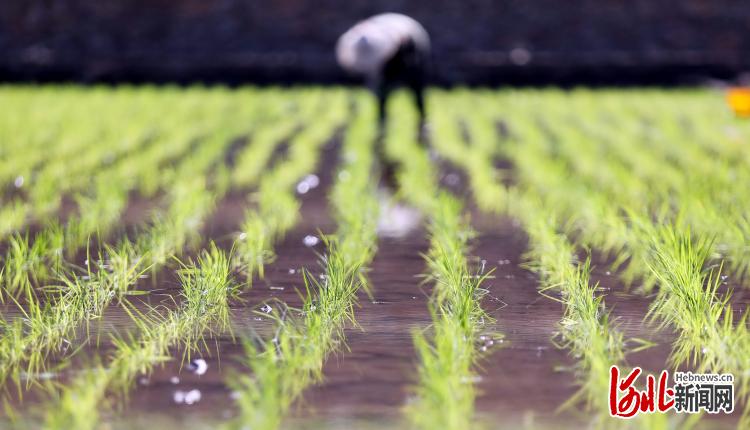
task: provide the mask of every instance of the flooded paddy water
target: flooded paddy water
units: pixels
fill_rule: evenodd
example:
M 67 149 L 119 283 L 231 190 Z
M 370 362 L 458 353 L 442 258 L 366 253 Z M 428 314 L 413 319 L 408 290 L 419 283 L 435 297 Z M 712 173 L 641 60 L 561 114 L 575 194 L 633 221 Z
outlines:
M 469 265 L 472 273 L 491 273 L 481 286 L 487 291 L 480 304 L 492 321 L 484 321 L 472 381 L 476 396 L 473 403 L 478 422 L 486 428 L 507 429 L 525 428 L 581 428 L 591 425 L 591 413 L 578 405 L 562 408 L 581 388 L 580 359 L 561 346 L 561 322 L 565 315 L 559 291 L 540 293 L 541 277 L 527 267 L 530 240 L 518 219 L 484 213 L 474 206 L 467 176 L 451 164 L 438 159 L 442 187 L 449 190 L 465 204 L 476 235 L 470 240 Z M 231 330 L 213 334 L 189 358 L 181 348 L 172 346 L 153 369 L 134 378 L 124 401 L 113 401 L 111 407 L 102 407 L 101 428 L 216 428 L 237 416 L 237 393 L 230 382 L 253 373 L 241 359 L 246 354 L 242 342 L 257 342 L 274 334 L 276 311 L 298 312 L 304 305 L 305 277 L 321 279 L 326 251 L 325 236 L 337 230 L 328 198 L 341 160 L 342 132 L 340 128 L 323 148 L 316 171 L 293 172 L 300 177 L 294 192 L 300 203 L 299 220 L 274 246 L 275 258 L 264 266 L 262 277 L 255 274 L 248 280 L 233 266 L 231 275 L 243 285 L 229 303 Z M 344 342 L 324 359 L 321 380 L 301 391 L 280 426 L 290 429 L 410 428 L 404 410 L 414 403 L 420 358 L 414 344 L 414 331 L 427 329 L 435 323 L 429 307 L 434 283 L 424 281 L 428 268 L 424 257 L 430 248 L 429 216 L 400 201 L 381 178 L 373 176 L 370 181 L 381 182 L 379 195 L 381 213 L 378 225 L 377 252 L 365 271 L 369 289 L 358 291 L 354 314 L 357 323 L 344 326 Z M 113 338 L 134 332 L 133 315 L 149 313 L 156 307 L 165 314 L 180 308 L 184 301 L 176 260 L 143 275 L 135 289 L 149 294 L 124 297 L 127 306 L 113 304 L 91 321 L 90 332 L 80 329 L 76 339 L 66 339 L 72 345 L 84 344 L 65 367 L 55 368 L 69 354 L 52 354 L 46 358 L 50 371 L 39 378 L 59 389 L 108 359 L 116 348 Z M 624 363 L 655 373 L 665 369 L 676 333 L 644 321 L 655 295 L 639 292 L 637 285 L 626 288 L 608 260 L 593 254 L 591 284 L 598 284 L 612 328 L 622 333 L 627 354 Z M 178 257 L 183 263 L 198 258 L 197 250 L 212 241 L 230 254 L 248 211 L 260 205 L 255 187 L 229 188 L 203 223 L 196 227 L 198 245 Z M 163 206 L 162 196 L 147 198 L 131 195 L 121 217 L 121 228 L 132 235 Z M 42 413 L 50 398 L 45 388 L 33 387 L 20 395 L 8 384 L 7 409 Z M 739 407 L 732 415 L 703 418 L 696 428 L 733 428 L 740 415 Z M 513 163 L 499 157 L 491 161 L 505 185 L 515 184 Z M 235 166 L 244 143 L 238 138 L 223 152 L 224 165 Z M 272 151 L 270 164 L 286 159 L 294 150 L 286 141 Z M 731 300 L 735 310 L 746 308 L 750 298 L 746 289 L 737 288 Z M 6 321 L 25 318 L 17 308 L 6 302 L 1 313 Z M 61 219 L 69 219 L 76 209 L 68 198 L 61 206 Z M 88 255 L 81 249 L 72 261 L 82 267 Z M 643 342 L 653 343 L 651 347 L 633 352 Z
M 409 428 L 403 418 L 403 408 L 409 401 L 415 381 L 415 358 L 411 330 L 432 324 L 426 305 L 431 288 L 423 284 L 424 262 L 420 256 L 427 248 L 424 231 L 420 227 L 401 238 L 382 238 L 378 244 L 378 252 L 368 272 L 372 296 L 360 291 L 355 312 L 358 326 L 346 329 L 346 347 L 328 358 L 323 370 L 324 382 L 308 389 L 294 407 L 284 428 L 320 429 L 327 428 Z M 497 269 L 485 287 L 490 291 L 483 304 L 495 321 L 494 328 L 503 334 L 502 343 L 480 360 L 476 407 L 481 421 L 491 428 L 579 428 L 587 423 L 586 415 L 573 409 L 557 410 L 578 390 L 573 371 L 575 360 L 553 343 L 563 313 L 559 304 L 539 294 L 537 278 L 523 267 L 526 237 L 513 220 L 488 217 L 475 212 L 475 226 L 479 235 L 473 242 L 471 253 Z M 269 323 L 264 316 L 263 305 L 277 306 L 278 301 L 297 308 L 302 304 L 298 292 L 305 288 L 300 274 L 304 268 L 314 275 L 319 272 L 320 245 L 305 246 L 305 238 L 331 227 L 326 215 L 320 212 L 311 214 L 278 245 L 278 259 L 267 267 L 264 279 L 255 279 L 252 286 L 232 307 L 235 338 L 224 336 L 209 341 L 210 355 L 200 355 L 209 364 L 206 373 L 198 376 L 178 354 L 163 367 L 157 367 L 150 377 L 139 380 L 124 410 L 113 419 L 118 428 L 135 428 L 147 422 L 170 428 L 201 428 L 214 425 L 233 416 L 232 391 L 225 384 L 226 377 L 234 372 L 248 372 L 235 359 L 243 352 L 236 342 L 239 338 L 267 332 Z M 628 362 L 656 372 L 662 369 L 670 349 L 670 333 L 650 329 L 642 324 L 650 299 L 625 291 L 612 274 L 597 267 L 594 279 L 607 289 L 606 302 L 619 328 L 629 337 L 650 339 L 656 346 L 628 356 Z M 194 389 L 200 392 L 200 400 L 188 405 L 178 399 Z M 127 325 L 127 315 L 107 317 L 107 323 L 117 326 Z M 725 418 L 705 428 L 732 427 L 732 418 Z M 318 201 L 304 204 L 312 211 L 326 208 Z M 320 198 L 313 195 L 302 200 Z
M 431 288 L 422 281 L 426 266 L 422 257 L 428 246 L 420 214 L 414 209 L 383 199 L 384 210 L 405 212 L 390 216 L 387 222 L 404 222 L 406 226 L 395 226 L 401 237 L 393 237 L 393 227 L 378 242 L 378 251 L 367 273 L 371 291 L 359 293 L 355 313 L 358 325 L 346 328 L 346 346 L 328 358 L 323 369 L 324 381 L 307 389 L 284 424 L 289 429 L 409 428 L 403 417 L 404 406 L 409 403 L 416 380 L 412 330 L 428 327 L 432 323 L 427 306 Z M 558 409 L 579 390 L 573 371 L 576 360 L 553 343 L 563 311 L 560 304 L 538 293 L 538 277 L 523 267 L 527 239 L 517 223 L 510 218 L 489 216 L 472 209 L 472 224 L 478 235 L 471 243 L 472 264 L 494 270 L 485 287 L 489 291 L 482 304 L 495 321 L 490 327 L 504 336 L 479 361 L 476 408 L 480 420 L 490 428 L 579 428 L 587 423 L 586 415 L 573 409 Z M 301 307 L 300 292 L 304 290 L 303 270 L 316 277 L 320 272 L 323 244 L 319 237 L 334 230 L 325 196 L 330 186 L 337 145 L 329 145 L 316 187 L 299 194 L 302 205 L 300 223 L 276 246 L 277 258 L 265 268 L 265 276 L 254 280 L 231 305 L 233 332 L 210 338 L 204 351 L 187 359 L 180 351 L 148 375 L 138 377 L 124 405 L 106 414 L 105 421 L 115 428 L 137 428 L 146 425 L 162 428 L 210 428 L 234 416 L 233 392 L 225 383 L 231 375 L 249 371 L 238 362 L 242 353 L 241 340 L 269 332 L 268 306 Z M 669 353 L 671 333 L 652 329 L 642 323 L 651 299 L 625 289 L 604 261 L 594 268 L 593 278 L 605 291 L 605 300 L 617 326 L 628 337 L 649 339 L 657 345 L 629 356 L 627 362 L 655 371 L 662 369 Z M 249 203 L 247 193 L 232 192 L 219 202 L 214 216 L 206 223 L 204 236 L 229 246 Z M 78 356 L 89 357 L 73 361 L 80 367 L 93 355 L 105 356 L 111 349 L 107 336 L 132 329 L 132 317 L 113 305 L 98 323 L 98 345 L 92 340 Z M 180 284 L 170 269 L 144 280 L 140 288 L 151 293 L 131 299 L 137 308 L 147 311 L 140 301 L 174 307 L 171 299 L 179 294 Z M 126 212 L 126 223 L 141 219 L 151 206 L 142 200 L 135 200 Z M 39 407 L 46 395 L 32 389 L 17 405 L 24 410 Z M 463 176 L 449 177 L 454 192 L 463 193 Z M 71 370 L 63 369 L 49 377 L 62 383 L 69 379 Z M 7 308 L 5 318 L 12 318 L 17 311 Z M 746 294 L 734 297 L 747 303 Z M 731 424 L 732 417 L 719 421 Z
M 316 429 L 329 428 L 408 428 L 402 416 L 416 380 L 412 330 L 429 326 L 432 322 L 426 307 L 431 288 L 423 283 L 425 264 L 421 256 L 428 249 L 425 233 L 418 214 L 401 237 L 382 237 L 378 243 L 378 251 L 367 273 L 371 291 L 359 293 L 355 312 L 358 326 L 346 328 L 346 346 L 326 360 L 323 382 L 308 389 L 294 408 L 284 428 Z M 553 343 L 563 311 L 560 304 L 538 293 L 538 277 L 523 267 L 527 238 L 513 219 L 489 216 L 472 209 L 472 220 L 478 236 L 470 244 L 475 264 L 495 269 L 485 286 L 489 292 L 482 305 L 495 321 L 491 328 L 503 334 L 503 339 L 479 360 L 476 408 L 481 421 L 491 428 L 579 428 L 587 423 L 586 415 L 571 409 L 558 409 L 579 390 L 573 372 L 575 359 Z M 116 428 L 137 428 L 147 423 L 162 428 L 209 428 L 233 416 L 232 390 L 225 385 L 228 375 L 249 371 L 237 362 L 242 352 L 239 340 L 268 332 L 270 328 L 265 306 L 301 306 L 300 291 L 304 290 L 303 270 L 314 276 L 319 275 L 322 243 L 318 238 L 336 228 L 329 217 L 326 199 L 336 146 L 330 145 L 320 176 L 320 186 L 300 196 L 302 207 L 300 224 L 277 245 L 277 259 L 266 267 L 264 279 L 256 278 L 232 305 L 233 333 L 209 339 L 207 350 L 188 360 L 175 350 L 173 358 L 136 381 L 125 405 L 105 419 Z M 603 260 L 593 271 L 593 278 L 605 291 L 605 300 L 617 325 L 628 337 L 649 339 L 657 345 L 627 357 L 630 363 L 658 372 L 669 354 L 671 332 L 653 330 L 642 323 L 651 299 L 625 289 Z M 245 193 L 231 193 L 219 203 L 215 214 L 205 227 L 205 235 L 229 245 L 249 202 Z M 109 348 L 107 334 L 127 332 L 131 327 L 131 317 L 118 307 L 110 307 L 98 326 L 101 333 L 98 346 L 88 345 L 86 351 L 106 355 Z M 142 285 L 151 295 L 132 300 L 166 304 L 179 292 L 179 281 L 168 270 Z M 134 213 L 149 206 L 136 201 L 137 208 L 128 209 L 128 218 L 139 219 Z M 462 193 L 462 179 L 450 178 L 455 192 Z M 207 368 L 199 373 L 194 360 L 205 360 Z M 27 406 L 36 403 L 33 394 L 23 400 Z M 400 206 L 396 209 L 414 215 L 415 210 Z M 383 202 L 385 210 L 394 210 L 393 202 Z M 65 382 L 67 370 L 62 370 L 58 378 Z

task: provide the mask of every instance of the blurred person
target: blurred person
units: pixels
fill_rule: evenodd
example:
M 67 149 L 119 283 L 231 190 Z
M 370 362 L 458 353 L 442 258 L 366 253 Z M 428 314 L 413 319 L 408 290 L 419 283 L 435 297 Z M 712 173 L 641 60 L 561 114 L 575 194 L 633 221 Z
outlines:
M 373 16 L 356 24 L 342 35 L 338 40 L 336 48 L 337 61 L 347 72 L 364 77 L 368 85 L 378 98 L 379 121 L 382 129 L 387 117 L 386 109 L 388 94 L 399 84 L 405 84 L 413 91 L 416 105 L 420 115 L 420 138 L 425 119 L 424 90 L 427 64 L 430 51 L 430 42 L 428 33 L 417 21 L 405 15 L 394 13 L 386 13 Z

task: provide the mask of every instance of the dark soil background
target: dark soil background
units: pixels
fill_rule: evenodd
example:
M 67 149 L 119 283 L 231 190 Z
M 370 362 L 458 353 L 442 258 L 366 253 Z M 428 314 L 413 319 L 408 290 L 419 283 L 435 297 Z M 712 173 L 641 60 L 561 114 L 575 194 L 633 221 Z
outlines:
M 174 82 L 275 83 L 347 82 L 334 60 L 333 47 L 338 36 L 358 20 L 380 12 L 403 12 L 421 21 L 432 35 L 434 52 L 432 80 L 439 84 L 674 84 L 699 83 L 714 78 L 732 80 L 750 67 L 750 9 L 743 0 L 684 0 L 677 2 L 642 0 L 433 0 L 349 0 L 225 0 L 208 2 L 197 0 L 4 0 L 0 7 L 0 80 L 68 80 L 88 82 Z

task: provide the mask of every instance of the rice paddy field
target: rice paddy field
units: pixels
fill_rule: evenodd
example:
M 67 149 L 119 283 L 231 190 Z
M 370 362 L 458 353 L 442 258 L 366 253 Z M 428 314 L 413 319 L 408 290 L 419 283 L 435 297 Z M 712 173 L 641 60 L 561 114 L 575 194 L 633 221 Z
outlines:
M 1 428 L 94 429 L 162 428 L 293 429 L 556 429 L 560 428 L 709 429 L 749 428 L 750 340 L 747 317 L 750 262 L 750 123 L 728 111 L 722 94 L 708 89 L 557 90 L 431 89 L 428 94 L 428 125 L 421 142 L 417 137 L 417 115 L 407 94 L 393 96 L 386 128 L 378 130 L 373 96 L 351 88 L 94 87 L 0 86 L 0 310 L 0 378 L 3 389 Z M 732 414 L 642 414 L 630 421 L 609 417 L 610 365 L 657 374 L 663 370 L 734 374 L 735 404 Z

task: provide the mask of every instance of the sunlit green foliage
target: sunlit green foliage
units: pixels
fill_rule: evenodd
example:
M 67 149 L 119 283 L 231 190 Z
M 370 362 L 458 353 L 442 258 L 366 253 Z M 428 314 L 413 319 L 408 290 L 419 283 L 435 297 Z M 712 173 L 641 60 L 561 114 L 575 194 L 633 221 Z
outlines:
M 301 310 L 272 301 L 273 336 L 245 337 L 242 361 L 251 373 L 232 375 L 229 384 L 237 391 L 237 415 L 231 426 L 276 429 L 306 388 L 322 380 L 322 365 L 331 354 L 345 349 L 344 328 L 354 326 L 357 291 L 368 288 L 366 271 L 375 251 L 379 205 L 373 143 L 377 136 L 373 106 L 363 92 L 315 88 L 295 88 L 0 86 L 2 104 L 14 107 L 0 114 L 0 259 L 0 298 L 8 311 L 0 321 L 0 380 L 13 382 L 20 393 L 36 384 L 38 379 L 69 364 L 69 356 L 92 339 L 109 306 L 120 306 L 130 312 L 135 328 L 112 338 L 114 351 L 66 374 L 72 381 L 61 391 L 55 385 L 45 424 L 51 428 L 96 428 L 109 403 L 119 401 L 138 375 L 149 372 L 176 352 L 185 356 L 208 349 L 206 338 L 229 331 L 229 302 L 275 258 L 274 247 L 302 216 L 295 184 L 321 166 L 321 150 L 343 129 L 341 155 L 328 198 L 337 233 L 325 239 L 321 278 L 307 268 Z M 590 259 L 602 260 L 630 291 L 653 298 L 643 327 L 675 332 L 669 367 L 734 373 L 745 426 L 748 420 L 750 338 L 746 310 L 733 303 L 733 288 L 745 288 L 750 265 L 750 197 L 739 188 L 750 181 L 749 123 L 735 119 L 709 90 L 455 90 L 430 90 L 428 130 L 430 149 L 417 144 L 416 116 L 403 95 L 396 95 L 385 135 L 385 155 L 397 164 L 397 198 L 419 209 L 425 217 L 429 241 L 424 279 L 435 287 L 427 309 L 434 324 L 414 332 L 417 372 L 408 417 L 417 428 L 469 428 L 476 425 L 474 382 L 481 369 L 481 339 L 498 336 L 480 305 L 489 271 L 474 269 L 469 254 L 473 232 L 462 197 L 440 189 L 441 165 L 447 161 L 465 172 L 466 190 L 481 211 L 512 217 L 528 236 L 527 267 L 540 278 L 540 293 L 561 303 L 563 315 L 552 341 L 572 355 L 580 391 L 569 403 L 596 412 L 596 427 L 619 426 L 606 418 L 607 366 L 627 364 L 627 354 L 645 347 L 641 339 L 628 339 L 610 314 L 608 293 L 592 281 Z M 245 214 L 223 252 L 203 233 L 229 193 L 247 196 Z M 158 274 L 176 270 L 183 292 L 168 305 L 145 309 L 132 305 L 132 295 L 145 293 Z M 658 414 L 628 425 L 656 429 L 686 425 Z M 347 117 L 347 95 L 356 99 L 356 114 Z M 140 205 L 144 207 L 135 218 L 127 210 Z M 180 255 L 199 256 L 181 265 Z M 53 357 L 60 367 L 46 368 Z
M 152 309 L 147 315 L 141 314 L 133 320 L 137 323 L 136 335 L 123 339 L 115 339 L 116 350 L 106 367 L 98 366 L 84 372 L 60 394 L 59 401 L 47 411 L 45 427 L 51 429 L 66 429 L 70 428 L 89 429 L 96 428 L 102 403 L 108 389 L 120 394 L 132 386 L 135 376 L 150 373 L 154 366 L 169 359 L 169 348 L 176 347 L 189 358 L 190 353 L 206 347 L 204 339 L 208 336 L 229 331 L 229 301 L 238 291 L 238 286 L 231 280 L 229 258 L 224 252 L 212 245 L 201 253 L 196 262 L 183 263 L 178 271 L 181 287 L 181 304 L 174 310 Z
M 294 185 L 317 167 L 320 151 L 323 145 L 329 142 L 333 135 L 336 127 L 343 125 L 345 113 L 344 93 L 334 93 L 327 95 L 327 109 L 308 124 L 302 131 L 290 138 L 286 158 L 269 171 L 265 172 L 254 196 L 256 206 L 247 211 L 235 248 L 234 264 L 246 275 L 248 282 L 257 274 L 263 277 L 265 264 L 274 260 L 273 244 L 295 225 L 299 216 L 299 203 L 295 196 Z M 260 172 L 251 170 L 252 175 L 242 174 L 246 181 L 255 178 Z M 272 134 L 264 139 L 274 139 L 271 144 L 283 136 Z M 256 144 L 267 146 L 268 142 L 260 139 Z M 316 98 L 306 102 L 315 105 L 320 101 Z M 251 157 L 261 157 L 258 154 Z
M 375 252 L 378 205 L 374 186 L 369 177 L 372 167 L 372 150 L 375 137 L 374 123 L 374 109 L 360 100 L 359 110 L 345 134 L 342 150 L 342 164 L 330 195 L 334 218 L 338 224 L 337 232 L 333 236 L 325 238 L 326 252 L 321 261 L 323 272 L 318 280 L 309 272 L 304 272 L 305 291 L 300 293 L 304 303 L 301 310 L 290 309 L 284 304 L 273 303 L 272 319 L 275 327 L 272 337 L 246 340 L 244 363 L 252 370 L 252 375 L 237 375 L 228 382 L 236 390 L 239 415 L 229 426 L 233 428 L 277 429 L 292 404 L 308 386 L 321 380 L 324 361 L 331 354 L 341 349 L 344 344 L 344 328 L 349 324 L 356 324 L 354 313 L 357 291 L 368 288 L 364 271 Z M 276 195 L 284 190 L 275 188 Z M 277 173 L 278 179 L 285 176 Z
M 407 106 L 402 96 L 392 102 L 393 113 L 386 140 L 386 152 L 398 164 L 399 195 L 422 210 L 428 218 L 430 247 L 425 259 L 428 267 L 425 280 L 436 284 L 428 307 L 434 324 L 426 330 L 415 330 L 413 337 L 418 360 L 418 381 L 414 388 L 415 400 L 407 408 L 407 416 L 414 426 L 421 429 L 443 428 L 448 429 L 464 429 L 476 426 L 474 412 L 476 367 L 481 351 L 480 334 L 491 320 L 481 306 L 481 299 L 487 292 L 480 286 L 490 273 L 471 273 L 468 264 L 468 243 L 474 234 L 469 226 L 460 201 L 445 191 L 440 191 L 437 182 L 438 173 L 426 150 L 417 143 L 416 119 Z M 463 148 L 458 148 L 454 154 L 459 158 L 463 157 Z M 494 333 L 486 335 L 493 338 L 500 335 Z M 456 147 L 446 144 L 443 149 Z
M 739 374 L 739 397 L 746 400 L 748 379 L 741 363 L 748 357 L 747 318 L 734 318 L 729 303 L 731 293 L 718 294 L 721 272 L 714 266 L 724 264 L 724 271 L 743 282 L 748 262 L 745 245 L 746 209 L 750 204 L 735 187 L 747 177 L 747 156 L 740 143 L 749 130 L 720 105 L 722 99 L 704 91 L 685 90 L 675 91 L 638 90 L 628 92 L 607 90 L 474 92 L 472 99 L 476 114 L 466 115 L 459 104 L 433 107 L 444 110 L 435 116 L 453 124 L 440 126 L 457 140 L 456 123 L 465 121 L 470 144 L 490 160 L 501 160 L 513 166 L 512 187 L 506 192 L 485 182 L 486 164 L 471 162 L 454 146 L 440 151 L 467 171 L 478 206 L 486 210 L 503 212 L 518 218 L 531 238 L 530 264 L 550 287 L 561 290 L 565 314 L 562 345 L 581 358 L 581 379 L 586 399 L 597 395 L 602 386 L 601 365 L 614 362 L 628 350 L 641 348 L 634 342 L 632 347 L 609 326 L 600 293 L 588 284 L 587 268 L 574 257 L 592 249 L 608 259 L 626 285 L 636 285 L 643 293 L 659 287 L 647 321 L 678 330 L 671 359 L 672 366 L 691 364 L 704 371 Z M 494 145 L 477 146 L 476 132 L 495 141 Z M 606 405 L 592 405 L 603 414 Z M 566 285 L 583 287 L 567 291 Z M 494 135 L 485 131 L 495 127 Z M 549 280 L 552 273 L 562 274 Z

